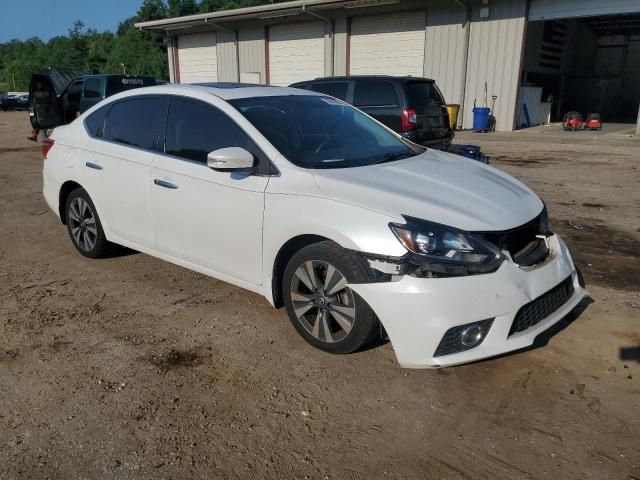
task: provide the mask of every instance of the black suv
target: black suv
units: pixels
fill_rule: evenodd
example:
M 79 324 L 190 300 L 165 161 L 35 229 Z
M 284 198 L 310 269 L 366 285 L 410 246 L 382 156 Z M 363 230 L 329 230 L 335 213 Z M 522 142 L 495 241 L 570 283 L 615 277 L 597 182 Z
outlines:
M 57 69 L 51 69 L 32 75 L 30 86 L 30 99 L 29 103 L 31 123 L 35 129 L 47 129 L 71 122 L 80 114 L 107 97 L 126 90 L 156 85 L 156 81 L 152 77 L 138 76 L 101 74 L 72 76 L 73 72 Z
M 306 89 L 326 94 L 345 101 L 362 110 L 387 126 L 415 143 L 447 151 L 455 134 L 450 128 L 448 111 L 442 94 L 433 80 L 419 77 L 369 76 L 350 76 L 348 77 L 328 77 L 292 84 L 291 87 Z

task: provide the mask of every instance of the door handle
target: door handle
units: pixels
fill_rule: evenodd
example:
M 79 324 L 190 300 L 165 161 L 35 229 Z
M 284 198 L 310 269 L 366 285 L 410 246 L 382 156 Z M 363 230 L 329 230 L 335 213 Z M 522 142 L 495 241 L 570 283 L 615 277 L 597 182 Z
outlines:
M 165 188 L 172 189 L 178 189 L 178 186 L 172 183 L 162 180 L 158 179 L 154 179 L 154 184 Z
M 85 165 L 89 168 L 91 168 L 97 170 L 102 170 L 103 168 L 102 166 L 91 162 L 86 162 Z

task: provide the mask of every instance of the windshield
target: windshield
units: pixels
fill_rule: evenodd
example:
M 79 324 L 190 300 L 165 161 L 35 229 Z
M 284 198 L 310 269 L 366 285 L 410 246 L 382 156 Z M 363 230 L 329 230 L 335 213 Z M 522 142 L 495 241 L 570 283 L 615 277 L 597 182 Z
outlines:
M 410 157 L 421 153 L 424 149 L 399 138 L 358 110 L 343 102 L 330 97 L 305 95 L 244 98 L 230 101 L 290 162 L 305 168 L 346 168 L 368 165 Z

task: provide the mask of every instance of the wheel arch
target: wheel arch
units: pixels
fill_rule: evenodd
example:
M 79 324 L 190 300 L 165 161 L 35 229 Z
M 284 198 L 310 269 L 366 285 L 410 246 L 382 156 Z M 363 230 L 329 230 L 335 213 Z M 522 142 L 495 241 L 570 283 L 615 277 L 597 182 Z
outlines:
M 71 192 L 78 188 L 84 188 L 80 184 L 74 181 L 70 180 L 63 183 L 60 189 L 59 194 L 59 200 L 58 204 L 59 216 L 62 223 L 66 225 L 66 203 L 67 199 Z
M 334 241 L 322 235 L 310 234 L 301 234 L 289 239 L 280 247 L 273 263 L 271 287 L 272 291 L 273 304 L 277 308 L 284 306 L 284 302 L 282 293 L 282 280 L 286 266 L 293 255 L 307 246 L 325 241 Z

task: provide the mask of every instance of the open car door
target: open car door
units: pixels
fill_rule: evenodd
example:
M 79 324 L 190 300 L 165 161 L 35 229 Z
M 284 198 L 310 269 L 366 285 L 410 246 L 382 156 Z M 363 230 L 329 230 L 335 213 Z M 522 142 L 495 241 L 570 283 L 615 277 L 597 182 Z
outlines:
M 56 127 L 65 123 L 60 97 L 66 86 L 75 78 L 85 74 L 85 72 L 59 69 L 48 69 L 48 70 L 32 75 L 29 87 L 29 113 L 31 123 L 34 129 L 51 129 Z

